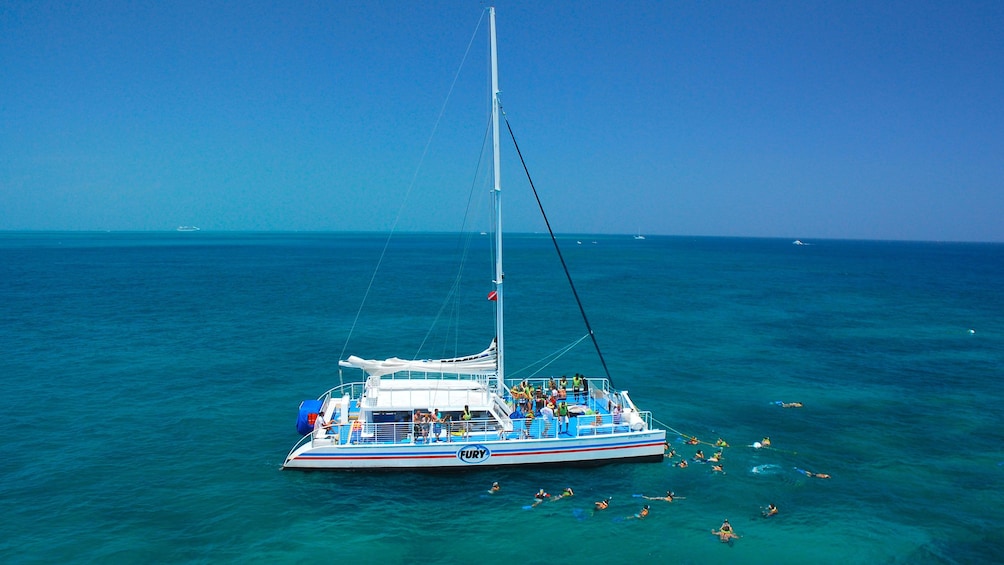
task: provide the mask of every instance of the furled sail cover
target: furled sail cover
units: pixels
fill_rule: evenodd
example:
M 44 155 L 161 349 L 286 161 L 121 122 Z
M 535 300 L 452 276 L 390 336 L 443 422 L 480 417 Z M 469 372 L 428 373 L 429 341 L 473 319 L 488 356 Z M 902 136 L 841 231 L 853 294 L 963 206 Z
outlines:
M 338 361 L 340 366 L 358 368 L 363 370 L 371 376 L 381 376 L 403 371 L 421 372 L 439 374 L 494 375 L 497 369 L 497 353 L 495 340 L 493 340 L 489 348 L 475 355 L 449 359 L 431 360 L 408 360 L 397 358 L 391 358 L 384 360 L 367 360 L 354 356 L 349 356 L 347 360 Z

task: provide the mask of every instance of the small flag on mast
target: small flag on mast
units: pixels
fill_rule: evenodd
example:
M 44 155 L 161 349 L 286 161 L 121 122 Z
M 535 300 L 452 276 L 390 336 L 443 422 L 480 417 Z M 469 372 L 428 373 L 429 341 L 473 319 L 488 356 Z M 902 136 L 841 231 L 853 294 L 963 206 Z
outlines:
M 488 300 L 493 301 L 497 301 L 498 296 L 497 291 L 493 290 L 489 292 L 487 296 Z

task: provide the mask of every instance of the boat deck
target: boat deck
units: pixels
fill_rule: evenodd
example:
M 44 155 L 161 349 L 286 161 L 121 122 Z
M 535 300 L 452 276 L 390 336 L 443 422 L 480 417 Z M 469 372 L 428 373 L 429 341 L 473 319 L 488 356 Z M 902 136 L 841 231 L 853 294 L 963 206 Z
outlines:
M 356 399 L 351 400 L 348 407 L 348 423 L 334 425 L 326 433 L 314 432 L 313 445 L 383 445 L 404 443 L 417 445 L 456 442 L 477 442 L 507 440 L 556 439 L 630 432 L 632 427 L 624 415 L 612 410 L 613 402 L 604 390 L 598 389 L 591 395 L 580 395 L 577 402 L 570 394 L 566 401 L 570 412 L 567 425 L 556 415 L 549 423 L 543 416 L 525 417 L 519 411 L 510 414 L 512 429 L 505 429 L 494 418 L 474 419 L 467 422 L 456 420 L 440 424 L 432 423 L 416 424 L 412 422 L 362 422 L 358 420 L 359 409 Z M 332 415 L 335 421 L 339 421 L 340 415 L 337 411 Z M 507 402 L 515 402 L 509 396 Z

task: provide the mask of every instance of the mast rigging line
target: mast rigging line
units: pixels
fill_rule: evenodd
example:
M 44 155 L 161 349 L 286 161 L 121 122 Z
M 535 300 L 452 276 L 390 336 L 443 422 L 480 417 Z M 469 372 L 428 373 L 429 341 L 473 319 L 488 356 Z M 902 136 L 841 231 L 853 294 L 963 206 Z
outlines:
M 614 387 L 614 383 L 587 316 L 582 303 L 576 289 L 572 278 L 546 214 L 538 193 L 533 182 L 526 163 L 523 157 L 506 114 L 501 109 L 501 103 L 498 104 L 515 149 L 534 195 L 555 249 L 588 332 L 603 368 L 607 379 L 611 386 Z

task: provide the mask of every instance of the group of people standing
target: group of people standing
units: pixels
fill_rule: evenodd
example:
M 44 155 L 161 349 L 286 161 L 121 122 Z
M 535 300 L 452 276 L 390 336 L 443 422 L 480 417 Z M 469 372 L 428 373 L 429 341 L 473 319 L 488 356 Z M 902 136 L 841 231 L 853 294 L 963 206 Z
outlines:
M 525 419 L 525 428 L 529 431 L 535 418 L 540 417 L 544 422 L 542 437 L 549 437 L 552 424 L 557 419 L 557 434 L 569 433 L 569 420 L 570 412 L 568 401 L 575 403 L 584 402 L 588 397 L 588 379 L 583 375 L 575 373 L 571 381 L 564 375 L 557 381 L 553 378 L 549 379 L 546 386 L 535 386 L 525 379 L 511 388 L 514 403 L 512 419 Z M 571 399 L 568 390 L 571 383 Z
M 574 403 L 584 402 L 588 399 L 589 389 L 588 379 L 584 375 L 574 374 L 570 384 L 568 378 L 564 374 L 557 382 L 553 377 L 548 380 L 546 387 L 543 385 L 537 386 L 525 379 L 511 388 L 512 398 L 525 411 L 532 408 L 536 413 L 547 403 L 557 403 L 569 400 L 569 385 L 571 385 L 571 395 L 570 400 Z
M 469 407 L 465 405 L 461 417 L 461 426 L 455 423 L 451 414 L 443 415 L 437 407 L 430 412 L 415 411 L 412 419 L 413 437 L 414 441 L 433 442 L 443 441 L 452 442 L 452 437 L 455 432 L 460 432 L 465 439 L 469 432 L 468 422 L 473 418 Z

